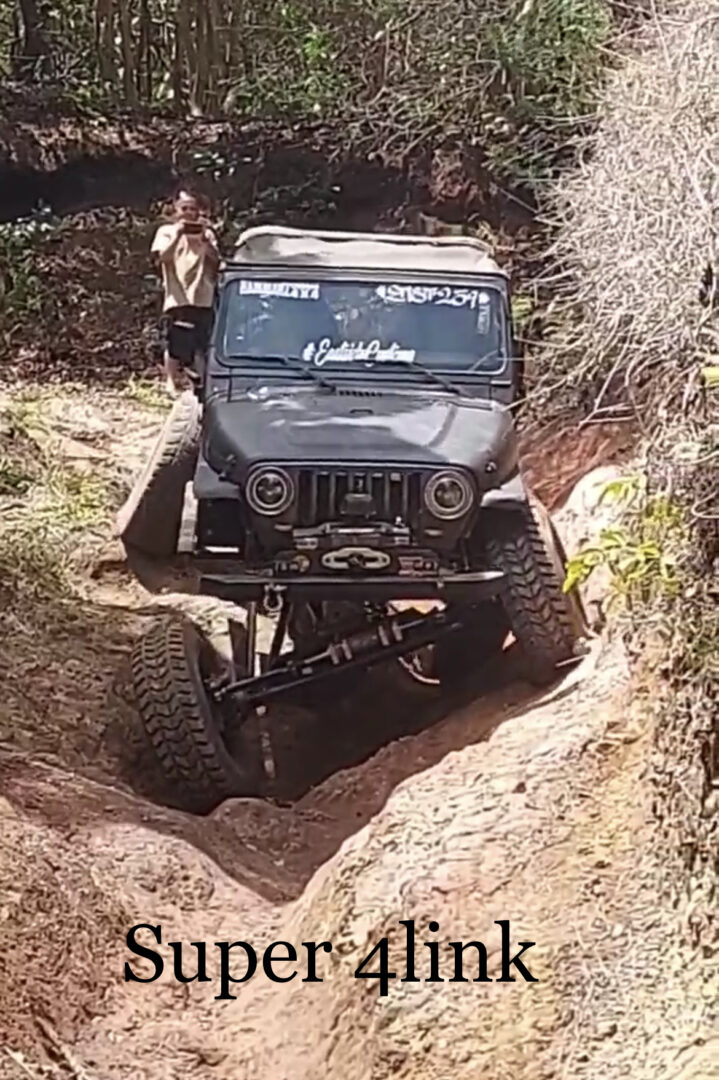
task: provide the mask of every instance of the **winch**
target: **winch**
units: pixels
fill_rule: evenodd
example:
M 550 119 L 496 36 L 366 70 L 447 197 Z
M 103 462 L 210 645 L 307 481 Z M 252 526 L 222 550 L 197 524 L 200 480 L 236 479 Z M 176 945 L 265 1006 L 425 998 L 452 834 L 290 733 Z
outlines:
M 333 571 L 351 571 L 359 572 L 383 570 L 390 566 L 392 561 L 391 557 L 387 552 L 366 547 L 349 546 L 324 553 L 320 558 L 322 566 Z

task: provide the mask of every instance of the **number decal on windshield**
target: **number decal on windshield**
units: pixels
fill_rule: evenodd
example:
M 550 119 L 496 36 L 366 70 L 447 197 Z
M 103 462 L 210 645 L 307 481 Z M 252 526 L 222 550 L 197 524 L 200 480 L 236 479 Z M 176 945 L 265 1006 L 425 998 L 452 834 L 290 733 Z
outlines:
M 467 307 L 474 310 L 479 306 L 488 305 L 489 299 L 487 293 L 468 288 L 445 286 L 428 286 L 389 284 L 376 287 L 376 294 L 387 303 L 396 304 L 414 304 L 418 305 L 431 304 L 458 308 Z

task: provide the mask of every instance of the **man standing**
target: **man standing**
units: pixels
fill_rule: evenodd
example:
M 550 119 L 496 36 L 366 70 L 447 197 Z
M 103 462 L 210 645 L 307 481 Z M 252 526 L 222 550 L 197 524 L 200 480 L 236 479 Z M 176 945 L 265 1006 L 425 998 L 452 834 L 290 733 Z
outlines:
M 206 219 L 207 203 L 192 191 L 183 187 L 174 199 L 174 221 L 158 227 L 151 249 L 160 261 L 164 293 L 163 311 L 164 357 L 168 391 L 175 395 L 187 387 L 188 379 L 184 369 L 191 366 L 199 354 L 204 354 L 209 341 L 214 293 L 220 259 L 217 239 Z

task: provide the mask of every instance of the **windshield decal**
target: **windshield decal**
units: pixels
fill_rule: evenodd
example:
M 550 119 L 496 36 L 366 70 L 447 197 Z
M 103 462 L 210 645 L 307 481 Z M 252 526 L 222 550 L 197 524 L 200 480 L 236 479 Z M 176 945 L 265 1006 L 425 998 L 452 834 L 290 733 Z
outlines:
M 479 306 L 477 316 L 477 332 L 481 335 L 485 336 L 490 332 L 491 326 L 491 312 L 490 299 L 486 293 L 480 293 L 479 298 Z
M 351 342 L 343 341 L 339 347 L 333 347 L 330 338 L 325 338 L 318 342 L 309 342 L 302 351 L 302 360 L 319 368 L 328 363 L 340 363 L 363 362 L 367 363 L 396 362 L 413 363 L 416 357 L 416 350 L 402 349 L 397 342 L 384 349 L 378 339 L 368 342 Z
M 409 285 L 392 284 L 378 286 L 375 291 L 377 296 L 387 303 L 423 305 L 429 304 L 459 308 L 466 307 L 473 309 L 489 305 L 490 297 L 486 292 L 463 287 Z
M 239 290 L 241 295 L 247 295 L 263 297 L 277 297 L 285 299 L 302 300 L 320 300 L 320 285 L 316 283 L 257 280 L 248 280 L 244 279 L 239 281 Z

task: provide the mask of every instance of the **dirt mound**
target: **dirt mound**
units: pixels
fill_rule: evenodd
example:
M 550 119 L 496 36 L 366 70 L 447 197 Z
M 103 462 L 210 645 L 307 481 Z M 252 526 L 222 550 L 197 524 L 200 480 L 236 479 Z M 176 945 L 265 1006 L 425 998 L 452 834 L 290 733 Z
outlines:
M 297 789 L 283 806 L 251 801 L 226 802 L 215 814 L 201 820 L 153 804 L 130 793 L 141 786 L 125 742 L 133 734 L 123 693 L 122 666 L 135 635 L 148 617 L 181 602 L 175 593 L 151 596 L 130 582 L 121 564 L 101 556 L 103 522 L 94 521 L 83 571 L 59 604 L 30 592 L 1 613 L 5 634 L 0 723 L 11 746 L 0 747 L 3 965 L 0 975 L 1 1031 L 13 1076 L 90 1076 L 91 1080 L 148 1080 L 191 1074 L 200 1080 L 306 1080 L 319 1074 L 344 1080 L 500 1077 L 670 1080 L 663 1063 L 682 1062 L 682 1080 L 704 1080 L 711 1074 L 696 1062 L 706 1032 L 702 984 L 675 942 L 674 912 L 656 906 L 656 883 L 663 868 L 651 860 L 650 788 L 643 780 L 652 740 L 620 649 L 596 643 L 591 655 L 544 699 L 519 681 L 511 647 L 480 685 L 422 710 L 364 682 L 355 700 L 334 703 L 295 757 Z M 148 402 L 120 393 L 39 393 L 12 415 L 28 439 L 40 417 L 55 432 L 51 446 L 117 492 L 141 459 L 157 425 L 157 413 Z M 608 519 L 597 504 L 610 468 L 586 475 L 555 519 L 570 553 Z M 273 942 L 331 942 L 333 951 L 317 953 L 321 983 L 270 983 L 261 969 L 263 949 Z M 165 971 L 155 983 L 123 982 L 127 932 L 138 923 L 162 926 Z M 218 942 L 250 943 L 258 954 L 258 975 L 236 986 L 237 1000 L 218 1000 Z M 549 442 L 524 443 L 530 462 L 539 463 L 542 444 L 553 466 L 544 497 L 559 499 L 582 470 L 559 430 Z M 485 943 L 489 983 L 453 982 L 455 941 Z M 511 956 L 533 941 L 526 953 L 527 970 L 539 981 L 501 983 L 502 921 L 508 919 Z M 197 973 L 191 942 L 207 942 L 210 982 L 177 982 L 169 942 L 185 942 L 183 974 Z M 380 997 L 378 980 L 355 977 L 358 966 L 387 937 L 387 965 L 396 977 Z M 13 495 L 28 515 L 67 510 L 36 476 L 29 491 Z M 414 919 L 418 979 L 406 983 L 404 919 Z M 593 427 L 583 436 L 582 449 L 593 462 L 609 451 L 605 436 Z M 437 942 L 442 982 L 426 983 L 430 954 L 425 942 Z M 464 965 L 469 980 L 478 973 L 480 950 L 469 948 Z M 127 460 L 124 434 L 129 423 L 141 434 Z M 204 619 L 200 597 L 185 598 L 186 609 Z M 120 790 L 117 755 L 130 767 Z M 323 748 L 323 763 L 313 774 L 311 759 Z M 378 972 L 381 953 L 366 968 Z
M 202 822 L 16 758 L 2 761 L 2 785 L 12 809 L 4 856 L 27 863 L 5 894 L 33 925 L 8 971 L 22 971 L 24 1016 L 18 1012 L 16 979 L 6 979 L 5 1033 L 9 1047 L 35 1066 L 60 1043 L 96 1078 L 160 1080 L 180 1071 L 218 1080 L 285 1078 L 477 1077 L 478 1062 L 489 1076 L 544 1080 L 557 1076 L 668 1078 L 664 1062 L 682 1060 L 682 1080 L 709 1080 L 700 985 L 684 977 L 672 941 L 672 913 L 657 911 L 652 887 L 656 869 L 643 860 L 650 823 L 646 789 L 640 783 L 649 738 L 639 712 L 629 708 L 627 672 L 620 651 L 597 649 L 545 699 L 532 703 L 517 685 L 454 713 L 436 727 L 388 747 L 365 764 L 330 778 L 293 808 L 231 802 Z M 319 953 L 321 983 L 272 984 L 261 974 L 232 989 L 238 1000 L 218 1001 L 217 958 L 210 957 L 211 982 L 179 984 L 171 978 L 169 941 L 185 942 L 185 975 L 196 971 L 190 941 L 247 941 L 261 954 L 274 941 L 332 943 L 332 954 Z M 489 976 L 496 980 L 501 968 L 501 920 L 510 920 L 512 957 L 524 942 L 535 942 L 523 958 L 538 983 L 455 983 L 451 941 L 486 943 Z M 121 983 L 127 929 L 137 923 L 161 924 L 166 971 L 151 985 Z M 415 919 L 417 977 L 429 975 L 427 941 L 439 942 L 441 984 L 405 983 L 405 918 Z M 355 979 L 356 967 L 386 935 L 388 969 L 397 975 L 380 998 L 377 979 Z M 59 933 L 74 935 L 60 969 L 57 965 Z M 473 980 L 479 960 L 471 948 L 464 967 Z M 146 977 L 153 969 L 134 958 L 134 971 Z M 378 953 L 367 970 L 379 971 Z
M 272 808 L 248 806 L 243 827 L 243 804 L 234 805 L 235 828 L 173 813 L 50 766 L 31 764 L 25 756 L 0 746 L 0 785 L 5 794 L 0 802 L 0 944 L 4 961 L 0 973 L 0 1043 L 38 1065 L 54 1055 L 58 1045 L 68 1046 L 98 1032 L 103 1077 L 111 1075 L 112 1040 L 104 1037 L 122 1003 L 122 966 L 130 957 L 124 942 L 130 926 L 147 922 L 211 940 L 221 920 L 243 919 L 254 937 L 263 936 L 278 902 L 292 893 L 287 873 L 251 840 L 261 833 L 261 819 L 272 814 Z M 149 1019 L 150 1008 L 132 997 L 133 1024 Z M 180 998 L 174 986 L 160 1006 Z
M 657 908 L 655 887 L 663 871 L 651 858 L 649 793 L 642 781 L 649 752 L 648 726 L 630 705 L 626 670 L 619 654 L 610 652 L 573 689 L 504 719 L 486 744 L 469 747 L 397 789 L 383 812 L 313 879 L 301 900 L 282 920 L 279 940 L 334 942 L 323 986 L 290 986 L 283 1001 L 275 994 L 260 1024 L 269 1035 L 255 1071 L 239 1072 L 246 1076 L 283 1075 L 298 1080 L 324 1074 L 349 1080 L 488 1076 L 543 1080 L 559 1077 L 669 1078 L 677 1058 L 684 1059 L 683 1078 L 707 1080 L 712 1074 L 706 997 L 695 976 L 683 970 L 673 913 Z M 451 942 L 484 942 L 490 984 L 452 983 L 456 968 Z M 534 942 L 523 958 L 538 983 L 526 984 L 514 968 L 515 983 L 502 984 L 502 920 L 510 921 L 511 945 L 504 958 L 522 955 L 522 943 Z M 382 999 L 377 978 L 359 982 L 354 972 L 383 938 L 387 941 L 386 970 L 394 974 Z M 406 918 L 415 920 L 417 983 L 406 983 Z M 440 984 L 426 984 L 431 970 L 428 942 L 438 942 Z M 479 975 L 478 953 L 470 947 L 463 973 L 470 981 Z M 379 973 L 383 957 L 376 951 L 365 970 Z
M 621 670 L 605 661 L 602 675 L 585 694 L 581 690 L 504 720 L 487 744 L 470 747 L 396 790 L 384 812 L 316 877 L 293 912 L 283 921 L 282 940 L 330 940 L 334 946 L 327 981 L 322 987 L 293 988 L 272 1028 L 286 1033 L 268 1051 L 261 1073 L 282 1075 L 288 1071 L 290 1046 L 296 1062 L 292 1076 L 390 1077 L 476 1076 L 478 1060 L 490 1075 L 544 1076 L 558 1049 L 551 1035 L 570 1022 L 573 996 L 581 979 L 587 941 L 582 949 L 576 934 L 595 938 L 590 925 L 599 894 L 613 896 L 622 861 L 629 856 L 641 809 L 635 806 L 636 819 L 616 812 L 625 794 L 620 774 L 627 732 L 606 692 L 613 681 L 621 681 Z M 538 985 L 453 984 L 454 964 L 450 941 L 486 943 L 490 979 L 501 977 L 501 935 L 495 920 L 511 921 L 512 956 L 521 950 L 518 942 L 537 942 L 525 959 Z M 378 981 L 356 982 L 352 974 L 382 938 L 388 938 L 388 969 L 397 974 L 384 999 L 378 996 Z M 406 968 L 405 931 L 398 922 L 412 918 L 416 922 L 418 983 L 402 983 Z M 439 942 L 441 985 L 427 985 L 431 964 L 425 941 Z M 628 934 L 627 911 L 617 897 L 604 913 Z M 597 1015 L 574 1017 L 585 1038 L 608 1018 Z M 470 950 L 465 968 L 469 980 L 478 974 L 477 955 Z M 601 809 L 589 794 L 601 782 L 605 796 Z M 614 856 L 611 879 L 601 871 L 608 851 Z M 601 744 L 611 730 L 614 740 L 611 752 Z M 610 801 L 605 794 L 613 782 L 617 788 Z M 379 971 L 378 954 L 367 970 Z M 571 1075 L 580 1074 L 576 1060 Z
M 43 1021 L 71 1038 L 92 1017 L 104 1014 L 106 993 L 115 980 L 115 958 L 119 941 L 131 912 L 117 893 L 116 883 L 99 883 L 93 871 L 88 872 L 87 851 L 75 844 L 71 836 L 34 824 L 25 813 L 16 812 L 5 796 L 0 801 L 0 892 L 2 898 L 0 936 L 3 976 L 0 980 L 0 1044 L 22 1049 L 42 1044 Z

